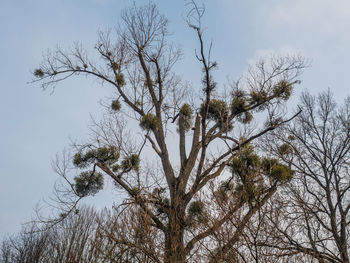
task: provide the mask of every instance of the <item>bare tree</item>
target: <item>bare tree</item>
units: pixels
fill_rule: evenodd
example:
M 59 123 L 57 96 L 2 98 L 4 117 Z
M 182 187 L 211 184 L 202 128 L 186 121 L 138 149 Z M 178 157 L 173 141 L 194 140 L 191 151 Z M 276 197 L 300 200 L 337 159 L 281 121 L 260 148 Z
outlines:
M 290 97 L 294 85 L 299 83 L 298 77 L 305 66 L 304 58 L 297 57 L 274 57 L 260 61 L 250 68 L 245 79 L 231 84 L 229 92 L 218 88 L 213 76 L 217 63 L 212 60 L 211 45 L 206 49 L 201 22 L 204 10 L 191 1 L 187 24 L 195 31 L 199 46 L 196 56 L 203 71 L 202 86 L 197 92 L 199 96 L 191 98 L 188 85 L 175 74 L 173 67 L 180 57 L 181 51 L 167 41 L 167 19 L 151 4 L 140 7 L 134 6 L 124 11 L 121 17 L 123 24 L 116 30 L 115 39 L 111 32 L 100 33 L 96 48 L 99 57 L 92 61 L 80 44 L 69 51 L 57 50 L 48 54 L 40 67 L 33 72 L 45 89 L 71 77 L 84 75 L 94 77 L 102 83 L 115 88 L 116 98 L 112 101 L 110 117 L 95 125 L 92 142 L 75 146 L 76 153 L 72 159 L 75 169 L 80 172 L 71 180 L 72 168 L 67 157 L 56 169 L 67 184 L 67 189 L 57 191 L 65 215 L 74 211 L 79 200 L 102 189 L 104 178 L 110 178 L 125 198 L 123 204 L 129 212 L 129 226 L 125 221 L 125 217 L 119 221 L 130 233 L 121 233 L 116 242 L 125 245 L 125 256 L 135 253 L 154 262 L 183 262 L 188 261 L 229 262 L 233 247 L 240 239 L 244 229 L 250 219 L 273 195 L 279 186 L 291 179 L 292 171 L 277 160 L 266 159 L 256 154 L 253 145 L 254 140 L 294 118 L 297 114 L 284 119 L 283 104 Z M 253 114 L 268 117 L 264 124 L 253 121 Z M 171 149 L 177 132 L 178 153 Z
M 273 197 L 267 203 L 263 208 L 259 210 L 247 225 L 241 239 L 237 244 L 235 248 L 237 252 L 238 258 L 236 262 L 277 263 L 295 263 L 299 262 L 312 263 L 319 262 L 316 258 L 306 253 L 301 252 L 300 250 L 292 249 L 290 245 L 281 237 L 280 228 L 275 226 L 292 227 L 288 216 L 284 212 L 288 205 L 292 206 L 293 204 L 289 198 L 291 194 L 288 187 L 284 187 L 279 189 Z M 293 233 L 297 241 L 299 233 L 293 231 Z
M 41 259 L 46 256 L 45 245 L 49 238 L 48 232 L 42 233 L 38 233 L 35 225 L 32 224 L 27 226 L 16 236 L 8 238 L 3 240 L 1 245 L 0 262 L 5 263 L 38 263 L 45 262 Z
M 53 227 L 47 228 L 35 223 L 31 223 L 25 226 L 20 233 L 10 238 L 3 240 L 0 255 L 0 262 L 7 263 L 45 263 L 49 262 L 58 263 L 70 262 L 72 263 L 85 262 L 83 263 L 95 262 L 99 259 L 99 255 L 94 251 L 99 250 L 98 243 L 94 242 L 95 237 L 98 226 L 98 215 L 92 208 L 84 207 L 80 207 L 76 212 L 68 215 Z
M 92 241 L 97 230 L 97 213 L 91 208 L 85 207 L 81 207 L 74 213 L 72 213 L 54 227 L 47 229 L 51 237 L 46 245 L 48 253 L 48 257 L 44 258 L 44 262 L 55 262 L 59 263 L 68 262 L 84 262 L 88 263 L 96 262 L 96 256 L 93 252 L 97 244 L 93 245 Z
M 350 176 L 349 171 L 350 149 L 350 98 L 346 98 L 343 105 L 337 106 L 329 90 L 314 97 L 308 93 L 303 93 L 300 106 L 303 111 L 293 122 L 276 132 L 274 141 L 278 142 L 270 149 L 292 167 L 296 172 L 295 179 L 289 186 L 288 191 L 290 198 L 284 192 L 284 198 L 275 203 L 274 212 L 271 212 L 270 217 L 273 227 L 276 231 L 276 237 L 279 241 L 276 248 L 291 253 L 301 253 L 313 258 L 320 262 L 349 262 L 349 244 Z
M 93 244 L 96 244 L 95 248 L 98 256 L 102 262 L 157 262 L 162 262 L 162 238 L 156 228 L 152 228 L 151 225 L 150 218 L 141 210 L 135 210 L 134 207 L 128 206 L 112 211 L 108 210 L 104 210 L 99 218 L 99 226 Z

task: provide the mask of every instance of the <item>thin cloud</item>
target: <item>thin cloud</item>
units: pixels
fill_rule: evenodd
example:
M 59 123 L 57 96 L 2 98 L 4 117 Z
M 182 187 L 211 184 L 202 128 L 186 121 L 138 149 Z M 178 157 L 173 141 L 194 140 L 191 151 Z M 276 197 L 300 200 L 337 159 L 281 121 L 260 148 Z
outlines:
M 273 5 L 268 21 L 270 26 L 281 27 L 294 33 L 304 34 L 312 32 L 313 36 L 311 37 L 336 37 L 340 39 L 344 39 L 344 34 L 350 25 L 350 1 L 346 0 L 331 1 L 327 0 L 326 1 L 312 0 L 304 1 L 306 0 L 297 0 L 293 1 L 283 1 Z
M 260 49 L 256 50 L 253 56 L 247 60 L 248 64 L 252 65 L 256 63 L 263 58 L 274 56 L 286 57 L 287 56 L 299 56 L 307 58 L 309 57 L 307 53 L 304 49 L 297 48 L 292 46 L 282 46 L 277 49 L 272 48 L 266 49 Z

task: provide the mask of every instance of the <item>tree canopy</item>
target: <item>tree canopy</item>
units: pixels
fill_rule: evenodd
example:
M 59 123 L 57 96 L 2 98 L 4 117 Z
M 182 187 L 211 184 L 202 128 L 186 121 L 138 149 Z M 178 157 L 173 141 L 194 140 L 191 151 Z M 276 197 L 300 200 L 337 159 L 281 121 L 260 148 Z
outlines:
M 62 213 L 60 218 L 52 219 L 52 223 L 60 222 L 77 210 L 77 204 L 82 198 L 93 195 L 103 188 L 104 179 L 112 180 L 123 199 L 118 212 L 120 217 L 125 216 L 130 217 L 130 224 L 114 243 L 132 248 L 152 262 L 235 262 L 235 248 L 249 222 L 277 191 L 293 177 L 294 172 L 281 157 L 272 157 L 260 151 L 255 141 L 296 117 L 300 111 L 286 116 L 285 105 L 296 85 L 300 83 L 299 77 L 307 62 L 300 56 L 277 57 L 273 56 L 261 60 L 249 67 L 246 77 L 220 88 L 215 80 L 216 61 L 212 57 L 211 42 L 208 48 L 205 41 L 202 20 L 204 9 L 191 1 L 187 19 L 188 26 L 194 30 L 199 45 L 194 56 L 202 70 L 201 87 L 192 87 L 174 72 L 174 65 L 181 61 L 181 50 L 168 40 L 168 21 L 153 4 L 139 7 L 134 5 L 121 13 L 122 24 L 114 31 L 99 32 L 95 48 L 99 58 L 91 59 L 81 44 L 77 44 L 69 51 L 58 49 L 47 54 L 39 68 L 32 73 L 45 90 L 69 78 L 85 76 L 96 78 L 103 85 L 111 85 L 115 90 L 115 97 L 110 103 L 109 114 L 100 122 L 95 122 L 91 141 L 74 145 L 73 155 L 57 161 L 55 169 L 64 180 L 65 188 L 55 188 Z M 233 55 L 227 51 L 227 57 Z M 173 150 L 176 143 L 178 150 Z

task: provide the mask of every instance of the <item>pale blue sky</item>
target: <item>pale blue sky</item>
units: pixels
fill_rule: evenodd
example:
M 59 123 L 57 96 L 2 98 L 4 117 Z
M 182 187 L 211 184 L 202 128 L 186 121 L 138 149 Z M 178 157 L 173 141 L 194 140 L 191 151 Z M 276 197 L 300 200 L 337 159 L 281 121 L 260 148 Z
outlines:
M 52 171 L 50 163 L 56 154 L 69 144 L 69 138 L 81 139 L 87 136 L 90 114 L 98 117 L 102 111 L 98 101 L 109 96 L 113 91 L 106 87 L 102 88 L 91 79 L 71 80 L 60 84 L 52 95 L 48 91 L 42 92 L 38 84 L 26 84 L 32 78 L 30 72 L 39 65 L 42 52 L 57 45 L 68 48 L 75 41 L 82 41 L 92 53 L 97 30 L 115 26 L 122 8 L 131 4 L 132 0 L 0 0 L 0 85 L 1 97 L 0 110 L 0 237 L 19 230 L 21 223 L 30 220 L 36 203 L 49 195 L 57 177 Z M 296 0 L 292 1 L 278 0 L 205 0 L 207 11 L 204 22 L 207 27 L 205 37 L 214 42 L 213 55 L 219 64 L 216 79 L 221 86 L 226 82 L 227 78 L 236 79 L 245 71 L 249 62 L 256 60 L 259 56 L 273 52 L 286 53 L 301 53 L 312 60 L 312 67 L 307 69 L 303 75 L 300 90 L 306 88 L 315 93 L 330 87 L 339 101 L 348 93 L 348 84 L 350 53 L 350 2 L 346 0 Z M 194 33 L 187 28 L 184 18 L 186 10 L 183 0 L 161 0 L 155 2 L 170 21 L 171 38 L 182 45 L 185 57 L 178 65 L 180 75 L 193 82 L 195 87 L 200 79 L 200 69 L 193 55 L 197 44 Z M 98 204 L 110 204 L 113 200 L 111 195 L 97 195 Z M 149 1 L 135 1 L 141 4 Z

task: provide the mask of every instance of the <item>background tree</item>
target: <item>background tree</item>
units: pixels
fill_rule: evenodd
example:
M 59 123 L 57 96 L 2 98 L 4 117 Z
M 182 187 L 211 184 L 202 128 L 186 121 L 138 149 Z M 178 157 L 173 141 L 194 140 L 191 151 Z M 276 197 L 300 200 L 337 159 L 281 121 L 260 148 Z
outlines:
M 133 211 L 134 223 L 126 227 L 131 232 L 124 234 L 123 241 L 128 248 L 133 247 L 146 258 L 151 251 L 157 258 L 155 262 L 179 262 L 205 260 L 209 262 L 230 261 L 233 247 L 239 240 L 245 227 L 251 218 L 276 191 L 278 187 L 292 178 L 292 169 L 276 160 L 257 155 L 252 144 L 254 140 L 293 118 L 284 119 L 282 107 L 291 94 L 294 85 L 299 83 L 298 77 L 306 62 L 300 57 L 274 57 L 250 67 L 246 79 L 231 84 L 228 91 L 219 90 L 213 76 L 217 65 L 211 55 L 211 43 L 206 49 L 201 22 L 204 10 L 191 1 L 188 16 L 188 24 L 195 32 L 200 45 L 196 55 L 203 71 L 202 87 L 196 92 L 200 95 L 191 98 L 188 85 L 175 74 L 173 67 L 180 57 L 181 51 L 168 41 L 167 19 L 159 13 L 154 5 L 139 7 L 134 6 L 124 11 L 121 17 L 123 23 L 114 38 L 110 32 L 101 32 L 96 47 L 99 57 L 94 60 L 89 57 L 81 45 L 77 45 L 70 51 L 57 50 L 47 54 L 41 66 L 33 72 L 45 89 L 71 77 L 83 75 L 97 78 L 101 83 L 115 88 L 116 97 L 111 103 L 111 114 L 102 121 L 96 124 L 91 142 L 74 146 L 76 152 L 72 160 L 65 158 L 55 168 L 67 184 L 65 189 L 57 189 L 57 196 L 62 206 L 64 216 L 74 211 L 79 200 L 89 195 L 93 195 L 103 188 L 103 181 L 108 177 L 124 195 L 123 205 L 129 207 L 124 211 Z M 148 247 L 139 239 L 134 240 L 136 232 L 145 230 L 141 237 L 154 242 Z M 264 124 L 254 121 L 253 116 L 257 114 L 268 117 Z M 173 148 L 176 131 L 178 135 L 178 153 Z M 70 160 L 79 173 L 72 178 Z M 148 162 L 151 155 L 155 166 Z
M 147 262 L 162 262 L 162 256 L 163 238 L 157 230 L 156 228 L 150 226 L 150 218 L 140 209 L 136 210 L 134 206 L 128 206 L 123 209 L 113 210 L 115 211 L 106 210 L 100 215 L 98 228 L 94 242 L 96 245 L 98 258 L 99 258 L 105 262 Z
M 84 207 L 80 207 L 78 212 L 69 214 L 57 224 L 52 227 L 44 229 L 38 224 L 32 223 L 23 228 L 19 234 L 2 241 L 0 256 L 0 262 L 5 263 L 44 263 L 49 262 L 60 263 L 69 262 L 74 263 L 83 262 L 90 263 L 95 262 L 101 258 L 97 252 L 101 244 L 94 241 L 98 227 L 98 215 L 92 208 Z
M 47 232 L 38 233 L 35 225 L 34 224 L 25 228 L 16 236 L 3 240 L 1 244 L 0 258 L 0 262 L 5 263 L 17 263 L 21 262 L 30 263 L 36 263 L 43 262 L 42 259 L 47 256 L 47 252 L 45 248 L 46 244 L 50 237 Z
M 348 96 L 342 105 L 336 104 L 329 90 L 316 96 L 305 93 L 301 96 L 300 107 L 304 110 L 294 121 L 275 132 L 274 136 L 276 144 L 268 148 L 281 158 L 295 170 L 295 180 L 289 184 L 288 193 L 283 193 L 283 197 L 276 203 L 269 216 L 275 230 L 275 239 L 280 241 L 275 245 L 279 249 L 291 253 L 300 253 L 310 256 L 320 262 L 349 262 L 349 244 L 350 176 L 349 172 L 350 144 L 350 100 Z M 271 139 L 267 145 L 271 145 Z

